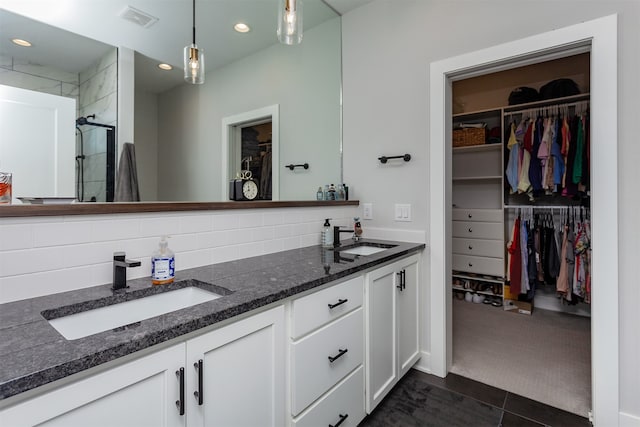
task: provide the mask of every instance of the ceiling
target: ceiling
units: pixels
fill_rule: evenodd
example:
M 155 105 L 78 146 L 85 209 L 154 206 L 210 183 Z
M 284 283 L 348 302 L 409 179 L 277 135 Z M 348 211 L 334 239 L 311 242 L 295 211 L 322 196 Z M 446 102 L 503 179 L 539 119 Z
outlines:
M 191 1 L 184 0 L 0 0 L 0 54 L 50 65 L 69 72 L 80 72 L 104 55 L 110 46 L 123 46 L 136 51 L 137 74 L 142 75 L 142 68 L 153 70 L 160 61 L 174 65 L 174 70 L 168 73 L 158 72 L 157 68 L 143 80 L 148 90 L 158 90 L 181 82 L 183 47 L 191 43 L 192 14 Z M 196 0 L 196 13 L 197 45 L 205 51 L 208 71 L 222 66 L 277 43 L 275 31 L 277 16 L 276 0 Z M 372 0 L 304 0 L 304 31 L 336 16 L 336 12 L 343 14 Z M 145 28 L 119 17 L 128 5 L 158 19 L 157 23 Z M 33 48 L 19 48 L 8 40 L 14 36 L 33 41 Z M 251 32 L 244 34 L 236 33 L 232 26 L 238 22 L 244 22 L 251 26 Z M 88 38 L 77 37 L 80 33 Z

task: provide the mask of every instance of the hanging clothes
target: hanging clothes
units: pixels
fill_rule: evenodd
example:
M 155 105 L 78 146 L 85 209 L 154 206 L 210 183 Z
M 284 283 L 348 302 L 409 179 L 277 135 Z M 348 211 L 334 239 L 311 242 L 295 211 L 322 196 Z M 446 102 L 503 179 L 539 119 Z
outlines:
M 510 255 L 509 273 L 510 281 L 510 289 L 511 293 L 516 295 L 520 293 L 521 289 L 522 276 L 521 275 L 522 270 L 520 242 L 520 217 L 518 217 L 514 223 L 512 239 L 508 247 L 508 251 Z

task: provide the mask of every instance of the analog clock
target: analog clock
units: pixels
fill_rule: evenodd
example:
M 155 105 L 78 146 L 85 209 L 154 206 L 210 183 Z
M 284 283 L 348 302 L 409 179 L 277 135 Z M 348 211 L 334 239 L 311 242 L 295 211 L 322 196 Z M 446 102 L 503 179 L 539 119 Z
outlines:
M 251 180 L 245 180 L 242 185 L 242 194 L 246 200 L 253 200 L 257 198 L 258 194 L 258 187 L 255 181 Z

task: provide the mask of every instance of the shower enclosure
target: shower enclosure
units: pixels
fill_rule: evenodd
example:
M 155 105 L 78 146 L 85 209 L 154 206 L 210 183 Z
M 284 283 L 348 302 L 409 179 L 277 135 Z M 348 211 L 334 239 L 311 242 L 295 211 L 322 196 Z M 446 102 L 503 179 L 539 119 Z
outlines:
M 88 119 L 95 119 L 95 115 L 90 115 L 86 117 L 81 117 L 76 120 L 76 154 L 75 158 L 76 166 L 75 181 L 76 199 L 80 202 L 113 202 L 115 190 L 116 146 L 116 126 L 93 122 Z

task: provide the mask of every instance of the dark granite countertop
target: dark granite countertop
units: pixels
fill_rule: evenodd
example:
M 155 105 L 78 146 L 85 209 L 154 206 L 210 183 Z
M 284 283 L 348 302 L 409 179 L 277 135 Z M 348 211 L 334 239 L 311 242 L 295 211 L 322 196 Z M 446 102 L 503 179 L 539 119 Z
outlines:
M 372 246 L 396 245 L 386 250 L 369 256 L 342 254 L 316 246 L 308 247 L 185 270 L 176 272 L 176 281 L 173 285 L 152 286 L 150 278 L 128 280 L 129 289 L 114 294 L 109 284 L 9 303 L 0 305 L 0 400 L 4 399 L 180 336 L 281 300 L 322 285 L 422 250 L 426 245 L 420 244 L 365 239 L 361 241 Z M 154 293 L 170 291 L 185 286 L 197 286 L 204 289 L 211 288 L 224 296 L 214 300 L 141 321 L 124 328 L 118 328 L 73 340 L 67 340 L 48 323 L 44 316 L 49 319 Z

